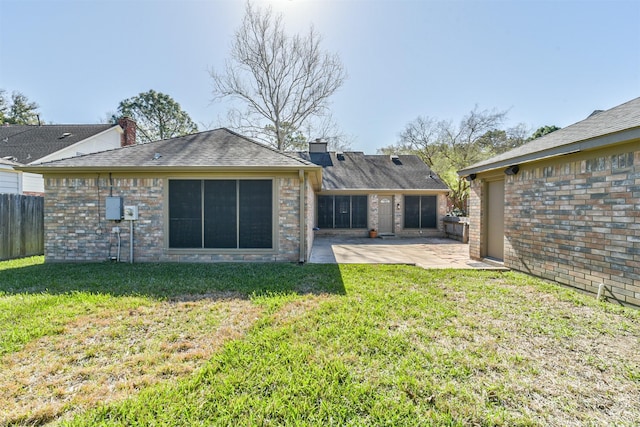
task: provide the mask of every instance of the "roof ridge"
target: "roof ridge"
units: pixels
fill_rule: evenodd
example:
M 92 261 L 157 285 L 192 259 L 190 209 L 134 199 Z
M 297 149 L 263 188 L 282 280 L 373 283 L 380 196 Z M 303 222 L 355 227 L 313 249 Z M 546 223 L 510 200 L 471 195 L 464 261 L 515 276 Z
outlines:
M 299 158 L 292 155 L 287 152 L 278 150 L 268 145 L 264 144 L 230 129 L 225 127 L 219 128 L 220 129 L 225 130 L 239 137 L 259 146 L 270 150 L 278 154 L 283 155 L 290 159 L 295 160 L 307 166 L 315 166 L 315 164 Z
M 74 123 L 56 123 L 54 124 L 39 124 L 41 125 L 35 124 L 4 124 L 0 125 L 0 128 L 22 127 L 35 128 L 51 127 L 70 126 L 105 126 L 112 127 L 117 126 L 117 124 L 107 123 L 88 123 L 84 124 Z
M 122 150 L 144 150 L 151 151 L 155 149 L 162 153 L 164 147 L 170 146 L 174 144 L 184 144 L 188 145 L 196 142 L 203 138 L 206 139 L 210 136 L 214 138 L 225 138 L 225 134 L 228 134 L 235 138 L 239 138 L 262 149 L 267 149 L 271 152 L 292 161 L 301 166 L 317 166 L 316 164 L 280 151 L 226 128 L 222 127 L 164 139 L 138 144 L 117 147 L 95 152 L 79 154 L 74 156 L 38 163 L 36 165 L 50 166 L 54 166 L 59 163 L 68 161 L 70 159 L 84 159 L 98 155 L 109 155 L 109 153 L 122 152 Z M 134 151 L 131 155 L 137 155 Z M 129 156 L 129 154 L 124 154 L 124 156 Z

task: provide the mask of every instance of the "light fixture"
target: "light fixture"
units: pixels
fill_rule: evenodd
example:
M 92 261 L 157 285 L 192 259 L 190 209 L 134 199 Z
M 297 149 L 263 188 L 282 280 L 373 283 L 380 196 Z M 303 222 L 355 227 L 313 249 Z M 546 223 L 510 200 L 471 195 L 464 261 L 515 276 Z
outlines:
M 519 165 L 513 165 L 505 169 L 504 173 L 507 175 L 516 175 L 519 171 Z

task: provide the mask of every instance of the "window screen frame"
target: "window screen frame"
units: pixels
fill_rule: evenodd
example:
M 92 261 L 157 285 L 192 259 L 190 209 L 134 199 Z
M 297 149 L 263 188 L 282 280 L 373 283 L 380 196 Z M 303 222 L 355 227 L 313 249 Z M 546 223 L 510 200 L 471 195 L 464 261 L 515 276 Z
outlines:
M 365 230 L 368 228 L 369 214 L 369 198 L 367 194 L 321 194 L 316 196 L 316 211 L 315 226 L 321 229 L 344 230 Z M 348 207 L 345 212 L 345 203 L 348 198 Z M 348 225 L 344 224 L 348 221 Z
M 430 229 L 437 229 L 438 219 L 438 195 L 430 195 L 409 194 L 402 196 L 404 197 L 403 210 L 403 228 L 407 230 Z M 433 217 L 426 221 L 426 215 L 428 212 L 427 207 L 433 207 L 434 213 Z M 425 203 L 427 197 L 431 199 L 432 203 Z M 408 209 L 412 209 L 412 216 L 408 216 Z M 418 201 L 417 206 L 415 205 L 415 201 Z M 417 215 L 417 225 L 415 221 Z
M 165 178 L 165 188 L 164 193 L 165 201 L 164 216 L 166 220 L 164 227 L 164 247 L 168 254 L 231 254 L 235 253 L 242 254 L 278 254 L 278 238 L 279 234 L 278 223 L 279 214 L 277 201 L 279 190 L 278 180 L 273 176 L 239 176 L 201 177 L 174 176 Z M 205 232 L 206 222 L 202 211 L 205 207 L 204 192 L 205 183 L 213 181 L 235 181 L 236 185 L 236 227 L 235 231 L 236 237 L 236 245 L 229 247 L 205 247 Z M 241 181 L 270 181 L 271 199 L 271 217 L 270 221 L 271 243 L 269 247 L 242 248 L 240 241 L 240 213 L 238 208 L 240 196 L 240 185 Z M 170 187 L 172 181 L 184 181 L 182 180 L 200 181 L 203 198 L 200 202 L 201 206 L 202 229 L 201 233 L 202 245 L 198 247 L 172 247 L 169 236 L 171 232 L 171 219 L 170 208 L 171 200 Z

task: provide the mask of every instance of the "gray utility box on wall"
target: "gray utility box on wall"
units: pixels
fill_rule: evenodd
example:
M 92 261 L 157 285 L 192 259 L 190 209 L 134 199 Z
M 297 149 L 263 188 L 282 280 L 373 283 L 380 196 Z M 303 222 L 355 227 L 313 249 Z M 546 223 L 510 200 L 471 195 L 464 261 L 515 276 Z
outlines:
M 123 216 L 123 199 L 120 197 L 106 197 L 106 214 L 105 216 L 106 220 L 122 220 Z

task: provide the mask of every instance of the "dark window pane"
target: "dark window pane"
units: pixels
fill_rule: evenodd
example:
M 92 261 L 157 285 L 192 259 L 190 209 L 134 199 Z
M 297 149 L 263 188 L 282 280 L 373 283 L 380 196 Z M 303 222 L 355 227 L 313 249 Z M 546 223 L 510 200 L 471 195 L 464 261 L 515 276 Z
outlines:
M 350 228 L 350 217 L 351 213 L 350 204 L 350 196 L 335 196 L 335 207 L 334 212 L 335 224 L 335 228 Z
M 352 228 L 367 228 L 367 196 L 352 196 Z
M 333 196 L 318 196 L 317 221 L 317 226 L 320 228 L 333 228 Z
M 273 244 L 272 231 L 273 231 L 272 208 L 272 180 L 243 180 L 239 182 L 240 186 L 239 197 L 239 248 L 272 248 Z
M 404 196 L 404 228 L 420 228 L 420 196 Z
M 169 247 L 174 248 L 202 248 L 202 243 L 201 234 L 202 230 L 201 207 L 201 180 L 171 180 L 169 183 Z
M 437 198 L 436 196 L 421 196 L 421 228 L 436 228 L 437 224 L 437 217 L 436 213 Z
M 205 211 L 204 218 L 205 248 L 237 248 L 237 239 L 236 226 L 237 220 L 236 185 L 237 181 L 233 180 L 209 180 L 205 181 L 204 194 L 205 199 L 204 207 Z

